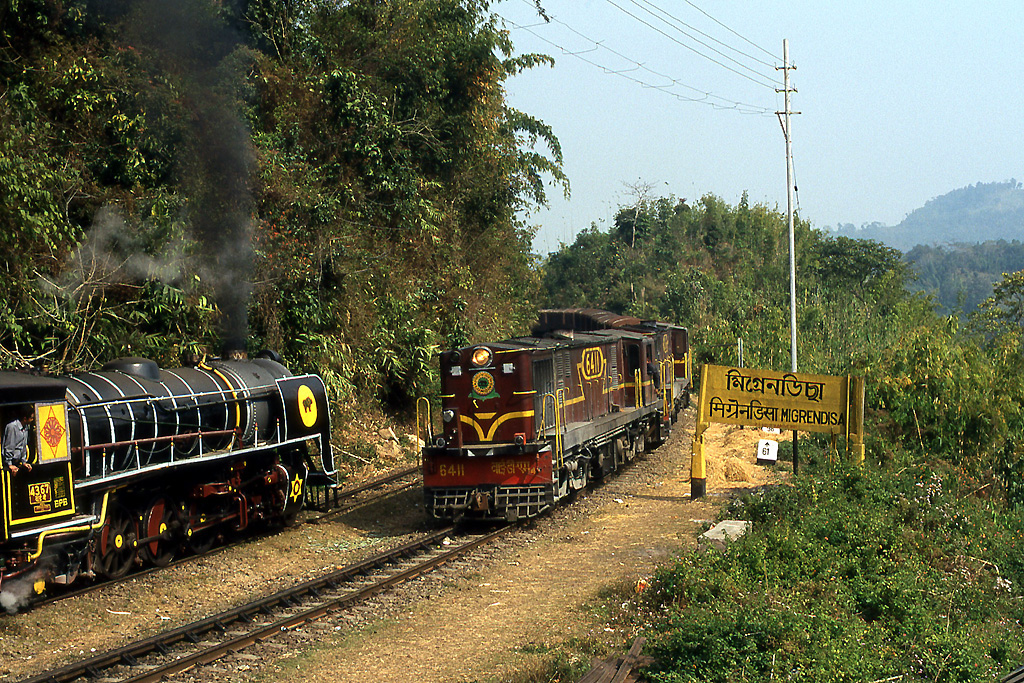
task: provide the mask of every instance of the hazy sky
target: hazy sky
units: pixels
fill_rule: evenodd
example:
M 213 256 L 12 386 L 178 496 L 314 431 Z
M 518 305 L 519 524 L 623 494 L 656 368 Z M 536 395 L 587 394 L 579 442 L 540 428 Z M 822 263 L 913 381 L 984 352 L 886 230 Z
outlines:
M 982 3 L 923 0 L 831 2 L 812 0 L 541 0 L 553 21 L 545 24 L 527 0 L 504 0 L 491 7 L 505 19 L 518 52 L 542 52 L 557 59 L 554 68 L 538 67 L 507 82 L 510 104 L 551 124 L 561 143 L 573 194 L 567 202 L 556 189 L 549 190 L 550 208 L 531 215 L 528 222 L 541 226 L 534 247 L 544 255 L 595 221 L 604 230 L 620 205 L 633 203 L 631 186 L 649 184 L 653 195 L 694 199 L 711 192 L 734 204 L 746 190 L 751 200 L 786 209 L 784 137 L 777 116 L 784 103 L 769 79 L 782 79 L 782 39 L 789 38 L 793 111 L 792 137 L 800 212 L 816 227 L 877 221 L 893 225 L 927 200 L 968 184 L 1024 177 L 1024 4 L 1001 0 Z M 721 106 L 750 105 L 730 110 L 678 98 L 703 99 Z M 682 28 L 710 46 L 699 45 L 672 26 Z M 685 46 L 721 62 L 715 64 Z

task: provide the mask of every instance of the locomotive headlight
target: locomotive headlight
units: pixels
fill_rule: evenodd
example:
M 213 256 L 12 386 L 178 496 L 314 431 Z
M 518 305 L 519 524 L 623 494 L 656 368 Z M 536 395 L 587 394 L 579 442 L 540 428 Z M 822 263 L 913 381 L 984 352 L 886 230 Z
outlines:
M 442 418 L 444 422 L 449 423 L 454 419 L 455 415 L 455 411 L 450 409 L 445 409 L 447 410 L 442 411 Z
M 490 363 L 492 356 L 490 349 L 483 347 L 478 347 L 472 352 L 471 359 L 472 364 L 477 367 L 482 367 L 487 365 Z

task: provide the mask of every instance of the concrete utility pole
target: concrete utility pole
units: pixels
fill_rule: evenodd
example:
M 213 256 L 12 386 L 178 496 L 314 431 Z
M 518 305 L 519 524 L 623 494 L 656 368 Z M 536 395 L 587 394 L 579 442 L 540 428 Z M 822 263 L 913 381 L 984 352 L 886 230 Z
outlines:
M 796 68 L 790 65 L 788 46 L 788 39 L 783 40 L 783 56 L 784 88 L 780 92 L 784 92 L 784 112 L 777 112 L 783 129 L 786 149 L 787 193 L 787 204 L 789 244 L 791 324 L 791 371 L 795 373 L 798 369 L 797 356 L 795 247 L 794 226 L 794 192 L 791 125 L 791 114 L 797 114 L 801 112 L 791 112 L 790 93 L 797 91 L 790 87 L 790 71 Z M 797 433 L 793 431 L 793 461 L 794 473 L 799 470 L 799 462 L 797 444 Z

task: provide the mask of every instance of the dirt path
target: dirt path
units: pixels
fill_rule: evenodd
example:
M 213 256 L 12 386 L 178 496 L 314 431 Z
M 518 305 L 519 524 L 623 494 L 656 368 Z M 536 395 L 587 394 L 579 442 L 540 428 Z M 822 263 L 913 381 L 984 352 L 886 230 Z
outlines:
M 315 680 L 327 682 L 384 681 L 395 683 L 497 681 L 542 665 L 556 647 L 575 640 L 618 647 L 632 635 L 608 626 L 604 615 L 594 608 L 609 591 L 625 593 L 679 549 L 693 546 L 706 521 L 714 519 L 722 502 L 737 491 L 764 483 L 770 474 L 753 464 L 758 431 L 730 427 L 710 430 L 706 438 L 709 448 L 708 497 L 698 501 L 689 500 L 689 468 L 692 409 L 666 445 L 619 477 L 592 492 L 586 500 L 543 519 L 526 538 L 470 574 L 451 583 L 432 598 L 414 602 L 386 620 L 353 631 L 343 629 L 316 637 L 315 647 L 291 652 L 253 676 L 256 680 L 283 683 Z
M 757 431 L 732 427 L 713 427 L 708 432 L 708 498 L 689 501 L 689 464 L 694 409 L 686 412 L 668 443 L 574 504 L 555 510 L 473 564 L 430 575 L 349 617 L 321 622 L 178 678 L 187 681 L 384 681 L 494 681 L 534 668 L 579 646 L 620 648 L 629 637 L 596 608 L 609 593 L 628 595 L 638 578 L 647 577 L 674 552 L 693 545 L 704 521 L 714 519 L 721 503 L 738 490 L 764 483 L 768 473 L 753 464 Z M 431 526 L 421 507 L 422 493 L 417 489 L 322 525 L 305 524 L 183 565 L 84 596 L 0 619 L 0 681 L 14 681 L 73 659 L 198 619 L 276 589 L 281 578 L 293 583 L 397 544 Z

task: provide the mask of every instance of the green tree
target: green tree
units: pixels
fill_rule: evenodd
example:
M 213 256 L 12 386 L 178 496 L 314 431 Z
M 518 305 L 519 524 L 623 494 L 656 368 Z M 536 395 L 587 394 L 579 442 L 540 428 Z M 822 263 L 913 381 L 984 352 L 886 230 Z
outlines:
M 515 55 L 508 35 L 485 1 L 461 0 L 354 1 L 274 0 L 91 3 L 26 0 L 3 7 L 0 23 L 6 46 L 0 50 L 0 165 L 7 179 L 0 216 L 9 272 L 0 313 L 0 345 L 10 363 L 48 358 L 54 367 L 78 366 L 131 352 L 170 360 L 182 346 L 216 347 L 226 319 L 251 317 L 253 344 L 278 347 L 291 365 L 323 371 L 340 394 L 398 402 L 393 387 L 408 381 L 419 392 L 430 382 L 430 349 L 524 330 L 536 307 L 538 278 L 530 249 L 532 233 L 518 218 L 522 210 L 545 201 L 549 182 L 567 187 L 557 140 L 544 123 L 507 105 L 503 83 L 513 73 L 552 62 L 542 55 Z M 102 225 L 117 220 L 116 240 Z
M 1024 324 L 1024 270 L 1011 273 L 1004 273 L 1002 280 L 994 285 L 992 295 L 979 304 L 977 320 L 986 330 L 1017 328 Z

